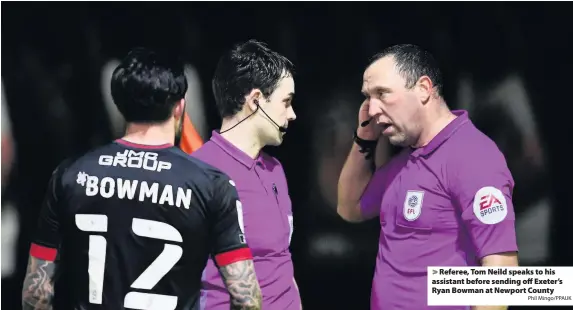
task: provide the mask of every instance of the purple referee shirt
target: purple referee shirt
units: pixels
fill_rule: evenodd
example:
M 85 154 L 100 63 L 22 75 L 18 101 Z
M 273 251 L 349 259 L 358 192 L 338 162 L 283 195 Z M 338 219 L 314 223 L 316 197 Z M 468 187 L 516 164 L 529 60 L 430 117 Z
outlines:
M 294 283 L 294 273 L 289 247 L 293 229 L 293 222 L 291 202 L 288 192 L 287 181 L 282 167 L 278 160 L 262 152 L 257 158 L 253 159 L 230 143 L 217 132 L 213 131 L 211 139 L 196 151 L 192 155 L 226 173 L 236 186 L 242 205 L 238 207 L 239 214 L 243 216 L 244 233 L 248 244 L 252 251 L 255 268 L 262 292 L 263 298 L 263 309 L 283 310 L 300 309 L 300 298 L 299 293 Z M 203 274 L 200 309 L 217 310 L 229 310 L 230 297 L 214 263 L 210 258 Z
M 517 251 L 515 228 L 515 216 L 512 203 L 513 179 L 507 167 L 505 159 L 495 143 L 477 129 L 468 118 L 467 111 L 452 111 L 458 117 L 446 127 L 426 146 L 418 149 L 407 148 L 375 173 L 361 199 L 362 214 L 366 219 L 380 215 L 381 229 L 377 261 L 371 294 L 371 310 L 417 309 L 469 309 L 469 306 L 445 307 L 427 307 L 427 266 L 476 266 L 484 256 L 509 251 Z

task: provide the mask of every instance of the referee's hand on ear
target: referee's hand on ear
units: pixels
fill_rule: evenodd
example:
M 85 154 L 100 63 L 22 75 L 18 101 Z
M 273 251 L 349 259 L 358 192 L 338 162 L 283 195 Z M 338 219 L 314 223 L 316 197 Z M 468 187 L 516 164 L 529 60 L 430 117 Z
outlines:
M 370 107 L 369 100 L 365 99 L 360 108 L 358 118 L 358 123 L 359 125 L 357 131 L 357 135 L 360 139 L 367 140 L 378 140 L 381 134 L 380 126 L 377 125 L 375 120 L 370 116 L 369 111 Z

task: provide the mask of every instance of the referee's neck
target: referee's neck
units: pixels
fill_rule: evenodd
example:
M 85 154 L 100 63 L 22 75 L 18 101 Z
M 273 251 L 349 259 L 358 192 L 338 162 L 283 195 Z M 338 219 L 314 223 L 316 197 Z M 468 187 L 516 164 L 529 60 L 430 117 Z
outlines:
M 258 137 L 254 132 L 250 132 L 248 126 L 240 128 L 242 126 L 239 126 L 221 134 L 221 136 L 237 148 L 248 155 L 250 157 L 256 160 L 263 146 Z
M 422 132 L 417 142 L 411 147 L 416 148 L 423 147 L 430 143 L 430 141 L 436 137 L 449 123 L 453 121 L 457 117 L 449 109 L 443 100 L 437 102 L 435 108 L 429 111 L 423 121 L 422 128 Z

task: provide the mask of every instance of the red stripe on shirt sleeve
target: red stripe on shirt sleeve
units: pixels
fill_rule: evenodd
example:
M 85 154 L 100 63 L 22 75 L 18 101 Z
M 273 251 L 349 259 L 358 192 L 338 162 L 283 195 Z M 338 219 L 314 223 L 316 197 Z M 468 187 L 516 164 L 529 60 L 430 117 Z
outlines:
M 30 251 L 30 255 L 37 258 L 48 261 L 53 261 L 56 259 L 57 253 L 57 249 L 45 247 L 32 243 L 31 246 Z
M 219 267 L 221 267 L 240 261 L 248 260 L 252 259 L 252 254 L 249 248 L 241 248 L 239 249 L 233 250 L 223 253 L 219 254 L 215 256 L 215 261 Z

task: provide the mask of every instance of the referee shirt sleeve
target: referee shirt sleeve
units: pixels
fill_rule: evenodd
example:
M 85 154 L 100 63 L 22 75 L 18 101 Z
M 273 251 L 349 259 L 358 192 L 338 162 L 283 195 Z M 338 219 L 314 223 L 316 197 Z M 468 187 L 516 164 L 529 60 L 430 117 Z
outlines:
M 492 142 L 490 145 L 482 145 L 482 149 L 477 153 L 482 156 L 475 156 L 468 159 L 461 156 L 454 160 L 456 164 L 452 166 L 450 185 L 454 206 L 460 209 L 463 222 L 466 227 L 479 259 L 489 255 L 506 252 L 513 252 L 518 250 L 517 245 L 515 227 L 515 216 L 512 198 L 514 182 L 503 155 Z
M 360 199 L 360 208 L 362 219 L 367 220 L 381 215 L 380 212 L 383 197 L 388 187 L 398 175 L 407 161 L 410 153 L 409 153 L 408 149 L 404 149 L 403 151 L 381 167 L 376 170 L 362 195 Z
M 64 202 L 62 195 L 62 176 L 65 169 L 63 163 L 54 170 L 50 179 L 43 203 L 41 208 L 37 230 L 33 238 L 30 250 L 30 255 L 43 260 L 52 261 L 56 259 L 57 253 L 61 240 L 61 214 Z
M 385 171 L 384 166 L 375 172 L 362 195 L 360 199 L 360 207 L 361 215 L 364 220 L 370 219 L 380 215 L 381 202 L 385 188 L 384 189 L 385 183 Z
M 212 214 L 211 225 L 213 240 L 213 254 L 215 262 L 219 268 L 239 261 L 252 259 L 252 255 L 250 250 L 247 245 L 244 234 L 242 206 L 233 182 L 223 174 L 216 174 L 214 184 L 214 194 L 212 198 L 210 209 Z

